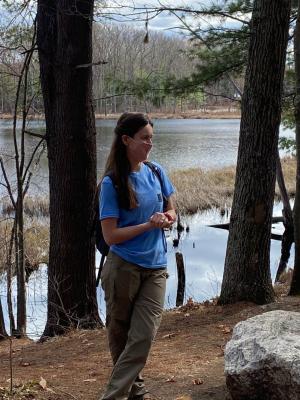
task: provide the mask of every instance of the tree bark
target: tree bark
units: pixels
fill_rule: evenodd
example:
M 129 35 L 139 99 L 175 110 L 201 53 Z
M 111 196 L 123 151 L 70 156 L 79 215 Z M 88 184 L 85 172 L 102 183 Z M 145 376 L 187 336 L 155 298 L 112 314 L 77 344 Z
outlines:
M 276 163 L 279 127 L 280 123 L 282 89 L 285 64 L 285 58 L 288 35 L 290 8 L 290 0 L 255 0 L 251 26 L 251 33 L 244 91 L 242 102 L 242 109 L 235 189 L 233 201 L 221 294 L 219 300 L 220 304 L 232 303 L 245 300 L 261 304 L 271 302 L 274 298 L 270 272 L 270 244 L 272 212 L 275 187 Z
M 184 264 L 183 257 L 182 253 L 178 252 L 175 253 L 177 269 L 178 281 L 177 291 L 176 302 L 176 307 L 178 307 L 182 305 L 184 300 L 185 286 L 185 269 Z
M 17 229 L 16 233 L 17 237 L 16 240 L 19 246 L 14 249 L 18 254 L 16 266 L 17 266 L 17 328 L 15 334 L 16 337 L 20 338 L 26 336 L 26 319 L 27 315 L 26 306 L 26 293 L 25 270 L 24 245 L 24 226 L 23 203 L 23 199 L 22 182 L 18 180 L 18 194 L 16 214 L 16 225 Z
M 15 222 L 12 229 L 11 234 L 8 253 L 7 258 L 7 300 L 8 312 L 10 323 L 10 333 L 12 337 L 16 334 L 15 321 L 13 312 L 12 295 L 12 255 L 14 239 L 16 226 L 16 220 Z
M 0 298 L 0 341 L 7 338 L 8 336 L 5 327 L 3 312 L 1 300 L 1 296 Z
M 286 270 L 287 264 L 290 257 L 290 251 L 292 244 L 294 241 L 294 232 L 293 215 L 289 200 L 289 197 L 287 192 L 283 174 L 282 167 L 279 155 L 279 151 L 277 151 L 276 172 L 276 176 L 278 184 L 283 205 L 283 211 L 282 209 L 284 229 L 285 228 L 282 238 L 281 247 L 281 256 L 275 279 L 275 282 L 278 282 L 282 273 Z
M 44 98 L 49 167 L 50 211 L 50 242 L 48 276 L 48 309 L 47 322 L 42 338 L 64 333 L 68 329 L 73 327 L 94 328 L 101 324 L 97 308 L 95 278 L 95 246 L 92 237 L 94 212 L 93 201 L 96 188 L 96 135 L 94 115 L 92 104 L 92 32 L 93 0 L 79 0 L 71 2 L 66 0 L 38 0 L 37 21 L 38 26 L 37 35 L 42 90 Z
M 297 156 L 296 179 L 296 188 L 294 208 L 294 233 L 295 253 L 294 268 L 292 280 L 289 295 L 300 295 L 300 0 L 298 3 L 298 9 L 296 25 L 294 36 L 294 49 L 295 65 L 296 87 L 296 94 L 294 102 L 295 106 L 296 137 L 296 152 Z

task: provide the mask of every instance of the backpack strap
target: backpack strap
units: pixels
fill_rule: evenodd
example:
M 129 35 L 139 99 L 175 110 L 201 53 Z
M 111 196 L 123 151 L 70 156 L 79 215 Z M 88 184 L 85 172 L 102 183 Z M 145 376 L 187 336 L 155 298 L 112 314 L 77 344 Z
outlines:
M 159 168 L 155 165 L 149 161 L 144 161 L 144 164 L 148 166 L 157 177 L 160 183 L 161 187 L 162 189 L 163 187 L 163 183 Z
M 144 164 L 148 166 L 156 176 L 158 179 L 160 183 L 162 192 L 163 202 L 163 210 L 165 211 L 167 207 L 168 201 L 167 197 L 163 194 L 163 186 L 164 186 L 160 171 L 158 167 L 149 161 L 144 161 Z

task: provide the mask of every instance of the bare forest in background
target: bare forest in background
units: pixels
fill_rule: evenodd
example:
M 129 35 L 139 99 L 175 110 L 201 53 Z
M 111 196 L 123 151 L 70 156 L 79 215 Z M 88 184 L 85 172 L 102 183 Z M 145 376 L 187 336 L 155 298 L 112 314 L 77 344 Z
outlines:
M 149 35 L 149 43 L 144 43 L 145 32 L 140 29 L 135 29 L 127 25 L 105 24 L 95 23 L 93 33 L 93 85 L 94 109 L 96 116 L 121 113 L 125 111 L 138 111 L 150 113 L 161 113 L 172 114 L 188 112 L 202 112 L 218 110 L 229 112 L 239 110 L 239 99 L 232 86 L 228 80 L 222 79 L 215 83 L 211 83 L 204 87 L 179 87 L 174 90 L 174 82 L 190 76 L 196 72 L 196 66 L 201 60 L 193 58 L 191 54 L 193 43 L 189 40 L 180 36 L 151 31 Z M 2 48 L 0 64 L 0 115 L 8 117 L 13 114 L 15 99 L 15 89 L 22 66 L 18 47 L 14 52 L 9 45 L 6 51 Z M 34 53 L 28 73 L 28 89 L 33 96 L 30 113 L 37 117 L 43 117 L 44 111 L 39 79 L 39 67 L 37 54 Z M 4 38 L 10 41 L 12 36 L 2 31 Z

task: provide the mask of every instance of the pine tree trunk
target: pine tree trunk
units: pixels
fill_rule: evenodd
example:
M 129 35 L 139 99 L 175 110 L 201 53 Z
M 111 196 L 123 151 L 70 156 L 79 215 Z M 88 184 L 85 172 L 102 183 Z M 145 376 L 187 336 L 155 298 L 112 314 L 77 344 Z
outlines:
M 92 30 L 93 0 L 71 2 L 66 0 L 39 0 L 37 17 L 38 29 L 37 33 L 42 89 L 45 107 L 47 145 L 48 149 L 50 198 L 50 242 L 48 276 L 48 316 L 43 338 L 64 333 L 66 329 L 73 327 L 93 328 L 99 326 L 100 322 L 97 308 L 95 278 L 95 248 L 92 238 L 92 230 L 94 213 L 93 202 L 96 185 L 96 134 L 94 116 L 92 105 Z
M 298 3 L 298 9 L 296 26 L 294 36 L 294 50 L 295 64 L 296 86 L 296 96 L 294 100 L 295 108 L 296 136 L 296 152 L 297 156 L 296 179 L 296 190 L 294 208 L 294 235 L 295 251 L 294 270 L 289 295 L 300 295 L 300 0 Z
M 275 186 L 276 163 L 279 127 L 280 123 L 282 88 L 285 65 L 285 58 L 288 35 L 290 8 L 290 0 L 255 0 L 251 26 L 251 34 L 244 92 L 242 100 L 242 111 L 235 188 L 221 293 L 219 303 L 223 304 L 246 300 L 261 304 L 271 302 L 274 297 L 270 273 L 270 245 L 271 223 Z

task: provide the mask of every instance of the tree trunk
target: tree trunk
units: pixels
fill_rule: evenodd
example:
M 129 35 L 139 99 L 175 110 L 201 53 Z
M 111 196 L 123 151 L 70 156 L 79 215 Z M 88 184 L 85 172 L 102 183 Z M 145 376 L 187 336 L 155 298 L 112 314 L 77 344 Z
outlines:
M 23 206 L 23 198 L 22 183 L 21 180 L 18 184 L 18 194 L 16 215 L 17 239 L 18 246 L 15 251 L 18 252 L 18 262 L 16 263 L 17 269 L 17 328 L 15 334 L 16 337 L 20 338 L 26 336 L 26 294 L 25 271 L 24 242 L 24 229 Z
M 1 296 L 0 298 L 0 341 L 7 338 L 8 336 L 5 327 L 3 312 L 1 300 Z
M 271 302 L 274 297 L 270 273 L 270 247 L 271 223 L 275 186 L 277 148 L 281 109 L 282 86 L 285 66 L 285 58 L 288 35 L 290 8 L 290 0 L 255 0 L 251 26 L 251 33 L 247 69 L 245 79 L 245 86 L 242 102 L 242 111 L 235 188 L 221 293 L 219 304 L 232 303 L 239 301 L 252 301 L 259 304 Z
M 37 34 L 42 90 L 44 97 L 49 168 L 50 204 L 50 242 L 48 276 L 48 309 L 47 322 L 42 338 L 64 333 L 66 329 L 74 327 L 91 328 L 97 327 L 101 322 L 97 311 L 95 276 L 95 246 L 92 237 L 94 212 L 93 201 L 96 188 L 96 135 L 94 115 L 92 105 L 92 32 L 93 0 L 71 2 L 66 0 L 38 0 L 37 20 L 38 28 Z
M 281 246 L 281 256 L 275 279 L 275 282 L 278 282 L 282 273 L 286 270 L 287 265 L 290 255 L 290 251 L 294 238 L 293 230 L 294 230 L 292 210 L 290 205 L 289 198 L 286 188 L 280 159 L 279 152 L 277 152 L 276 173 L 277 182 L 280 190 L 280 193 L 283 204 L 283 208 L 282 212 L 283 216 L 283 222 L 285 229 L 282 237 Z
M 16 222 L 15 222 L 11 232 L 11 236 L 9 245 L 9 249 L 7 257 L 7 298 L 8 312 L 10 323 L 10 332 L 11 336 L 15 335 L 16 333 L 15 323 L 13 311 L 12 298 L 12 253 L 14 240 L 15 232 Z
M 178 280 L 177 292 L 176 301 L 176 307 L 183 305 L 185 289 L 185 269 L 184 264 L 183 257 L 182 253 L 178 252 L 175 253 L 176 259 L 177 270 Z
M 295 64 L 296 86 L 296 96 L 294 100 L 295 108 L 296 136 L 296 152 L 297 156 L 296 179 L 296 190 L 294 208 L 294 235 L 295 251 L 294 270 L 289 295 L 300 295 L 300 0 L 298 3 L 298 9 L 296 26 L 294 36 L 294 50 Z

